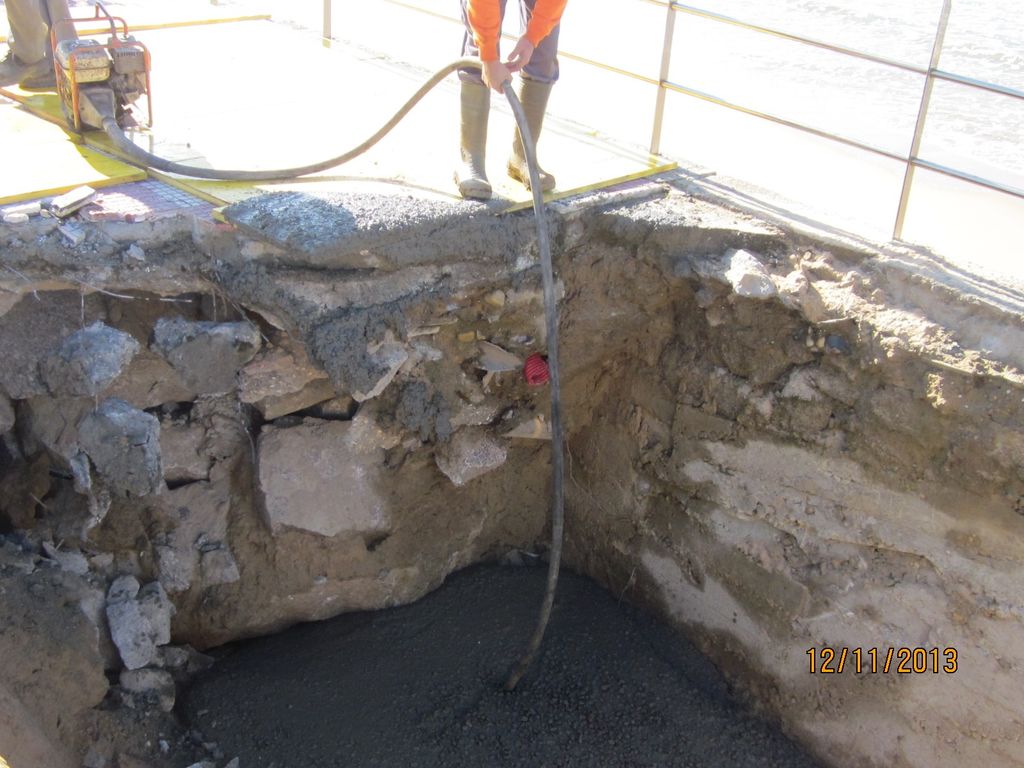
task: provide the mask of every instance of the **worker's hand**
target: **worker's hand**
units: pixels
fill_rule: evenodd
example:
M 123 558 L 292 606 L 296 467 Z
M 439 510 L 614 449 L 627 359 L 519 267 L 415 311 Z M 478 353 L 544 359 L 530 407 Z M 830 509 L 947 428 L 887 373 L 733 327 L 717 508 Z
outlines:
M 503 88 L 505 83 L 511 81 L 511 73 L 508 67 L 499 60 L 483 62 L 482 67 L 482 76 L 485 84 L 500 94 L 503 94 Z
M 519 40 L 509 56 L 507 63 L 508 70 L 511 72 L 519 72 L 528 65 L 534 51 L 535 47 L 526 36 L 522 36 Z

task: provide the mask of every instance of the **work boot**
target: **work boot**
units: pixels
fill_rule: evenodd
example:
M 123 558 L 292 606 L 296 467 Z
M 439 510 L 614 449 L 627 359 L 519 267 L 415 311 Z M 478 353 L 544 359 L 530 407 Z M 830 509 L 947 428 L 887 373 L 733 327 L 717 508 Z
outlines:
M 56 90 L 57 85 L 54 67 L 52 59 L 48 57 L 35 64 L 30 65 L 19 81 L 19 87 L 25 90 L 38 91 Z
M 0 87 L 12 85 L 16 83 L 21 87 L 27 89 L 44 89 L 56 87 L 56 81 L 51 58 L 46 57 L 36 64 L 27 64 L 17 57 L 12 51 L 8 50 L 7 54 L 0 62 Z
M 462 82 L 461 90 L 460 161 L 455 172 L 455 181 L 463 198 L 478 200 L 487 200 L 491 198 L 492 188 L 487 178 L 485 166 L 487 130 L 490 104 L 490 89 L 484 85 Z
M 519 96 L 530 132 L 536 148 L 541 131 L 552 84 L 521 78 Z M 512 153 L 508 161 L 508 175 L 530 189 L 530 178 L 528 165 L 520 134 L 517 127 Z M 556 181 L 553 176 L 538 167 L 542 193 L 555 189 Z

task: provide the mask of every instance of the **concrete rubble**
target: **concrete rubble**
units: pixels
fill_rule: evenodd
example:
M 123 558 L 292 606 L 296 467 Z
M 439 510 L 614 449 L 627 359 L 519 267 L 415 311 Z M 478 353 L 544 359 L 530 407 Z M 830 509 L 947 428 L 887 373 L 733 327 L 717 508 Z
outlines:
M 138 722 L 170 711 L 179 687 L 210 662 L 201 650 L 344 612 L 385 608 L 419 599 L 459 568 L 515 551 L 544 552 L 550 489 L 548 388 L 527 386 L 521 362 L 547 352 L 532 217 L 473 215 L 448 202 L 278 192 L 227 208 L 228 225 L 206 221 L 168 222 L 147 234 L 124 222 L 84 223 L 82 245 L 71 246 L 50 221 L 0 226 L 4 260 L 17 270 L 0 276 L 0 553 L 1 641 L 0 700 L 0 735 L 41 733 L 52 748 L 100 765 L 227 762 L 201 744 L 186 758 L 113 748 L 119 700 Z M 1007 768 L 1024 764 L 1019 722 L 1024 696 L 1012 680 L 1024 666 L 1021 525 L 1024 518 L 1023 299 L 1007 291 L 979 297 L 915 251 L 886 252 L 761 220 L 693 192 L 652 188 L 651 194 L 558 204 L 549 212 L 561 293 L 562 376 L 568 449 L 567 564 L 678 626 L 708 653 L 737 686 L 829 764 Z M 818 646 L 957 646 L 970 660 L 972 674 L 829 680 L 805 673 L 806 649 Z M 33 679 L 39 653 L 57 660 Z M 936 744 L 956 742 L 955 759 Z

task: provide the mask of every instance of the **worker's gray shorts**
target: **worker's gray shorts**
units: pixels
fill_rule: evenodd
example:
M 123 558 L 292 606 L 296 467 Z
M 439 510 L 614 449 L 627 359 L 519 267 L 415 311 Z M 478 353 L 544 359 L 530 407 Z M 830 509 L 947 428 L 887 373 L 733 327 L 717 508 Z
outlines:
M 558 39 L 560 25 L 557 25 L 551 32 L 536 48 L 529 63 L 520 74 L 527 79 L 547 83 L 555 83 L 559 76 L 559 66 L 557 57 Z M 461 0 L 462 17 L 465 29 L 462 50 L 462 57 L 479 58 L 479 50 L 475 43 L 468 20 L 467 9 L 467 0 Z M 521 34 L 525 34 L 536 0 L 519 0 L 521 23 Z M 460 70 L 459 76 L 461 81 L 482 84 L 481 74 L 475 70 Z M 506 0 L 499 0 L 502 20 L 504 19 Z

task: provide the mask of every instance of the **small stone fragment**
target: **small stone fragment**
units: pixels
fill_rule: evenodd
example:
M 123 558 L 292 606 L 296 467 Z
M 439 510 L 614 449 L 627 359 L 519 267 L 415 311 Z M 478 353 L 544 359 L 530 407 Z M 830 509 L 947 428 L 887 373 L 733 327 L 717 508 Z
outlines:
M 365 392 L 355 390 L 351 393 L 353 398 L 358 402 L 363 402 L 379 395 L 389 385 L 408 358 L 408 351 L 404 344 L 390 339 L 368 347 L 368 357 L 374 363 L 376 367 L 384 370 L 384 374 L 379 378 L 372 388 Z
M 506 296 L 503 290 L 495 290 L 485 296 L 485 302 L 493 307 L 500 309 L 504 307 L 506 302 Z
M 480 369 L 490 372 L 498 372 L 518 370 L 523 367 L 523 360 L 499 346 L 487 341 L 479 341 L 478 348 L 480 355 L 476 364 Z
M 113 641 L 127 670 L 139 669 L 150 665 L 158 660 L 158 646 L 170 641 L 170 619 L 174 609 L 162 587 L 156 581 L 141 588 L 134 576 L 122 576 L 115 580 L 108 591 L 106 613 Z
M 130 259 L 141 262 L 145 261 L 145 250 L 136 243 L 132 243 L 125 251 L 125 255 Z
M 175 701 L 175 682 L 171 674 L 164 670 L 151 668 L 122 670 L 119 680 L 122 690 L 128 694 L 126 702 L 131 708 L 144 708 L 154 706 L 165 712 L 169 712 L 173 709 Z
M 235 390 L 238 370 L 253 358 L 261 346 L 261 337 L 257 328 L 249 322 L 218 323 L 189 321 L 179 318 L 161 318 L 154 327 L 153 348 L 165 358 L 179 374 L 187 387 L 202 395 L 224 394 Z
M 131 335 L 107 326 L 101 322 L 97 322 L 68 336 L 54 353 L 44 359 L 40 365 L 41 376 L 52 394 L 63 397 L 86 396 L 91 397 L 100 394 L 123 372 L 140 348 L 139 344 Z
M 483 429 L 468 428 L 458 432 L 435 454 L 435 461 L 439 469 L 457 486 L 461 486 L 478 477 L 500 467 L 507 460 L 507 448 Z
M 731 250 L 726 255 L 728 266 L 725 275 L 737 295 L 753 298 L 764 299 L 776 295 L 777 291 L 768 273 L 757 258 L 746 250 Z
M 235 583 L 241 579 L 237 563 L 230 550 L 223 548 L 218 548 L 203 552 L 200 563 L 203 586 L 212 586 Z
M 82 553 L 73 551 L 61 551 L 48 542 L 44 542 L 42 546 L 44 551 L 48 557 L 58 563 L 61 569 L 75 574 L 81 576 L 86 575 L 89 571 L 89 563 L 86 557 Z
M 477 341 L 477 335 L 475 331 L 465 331 L 467 332 L 462 332 L 457 335 L 457 338 L 460 343 L 471 343 Z

